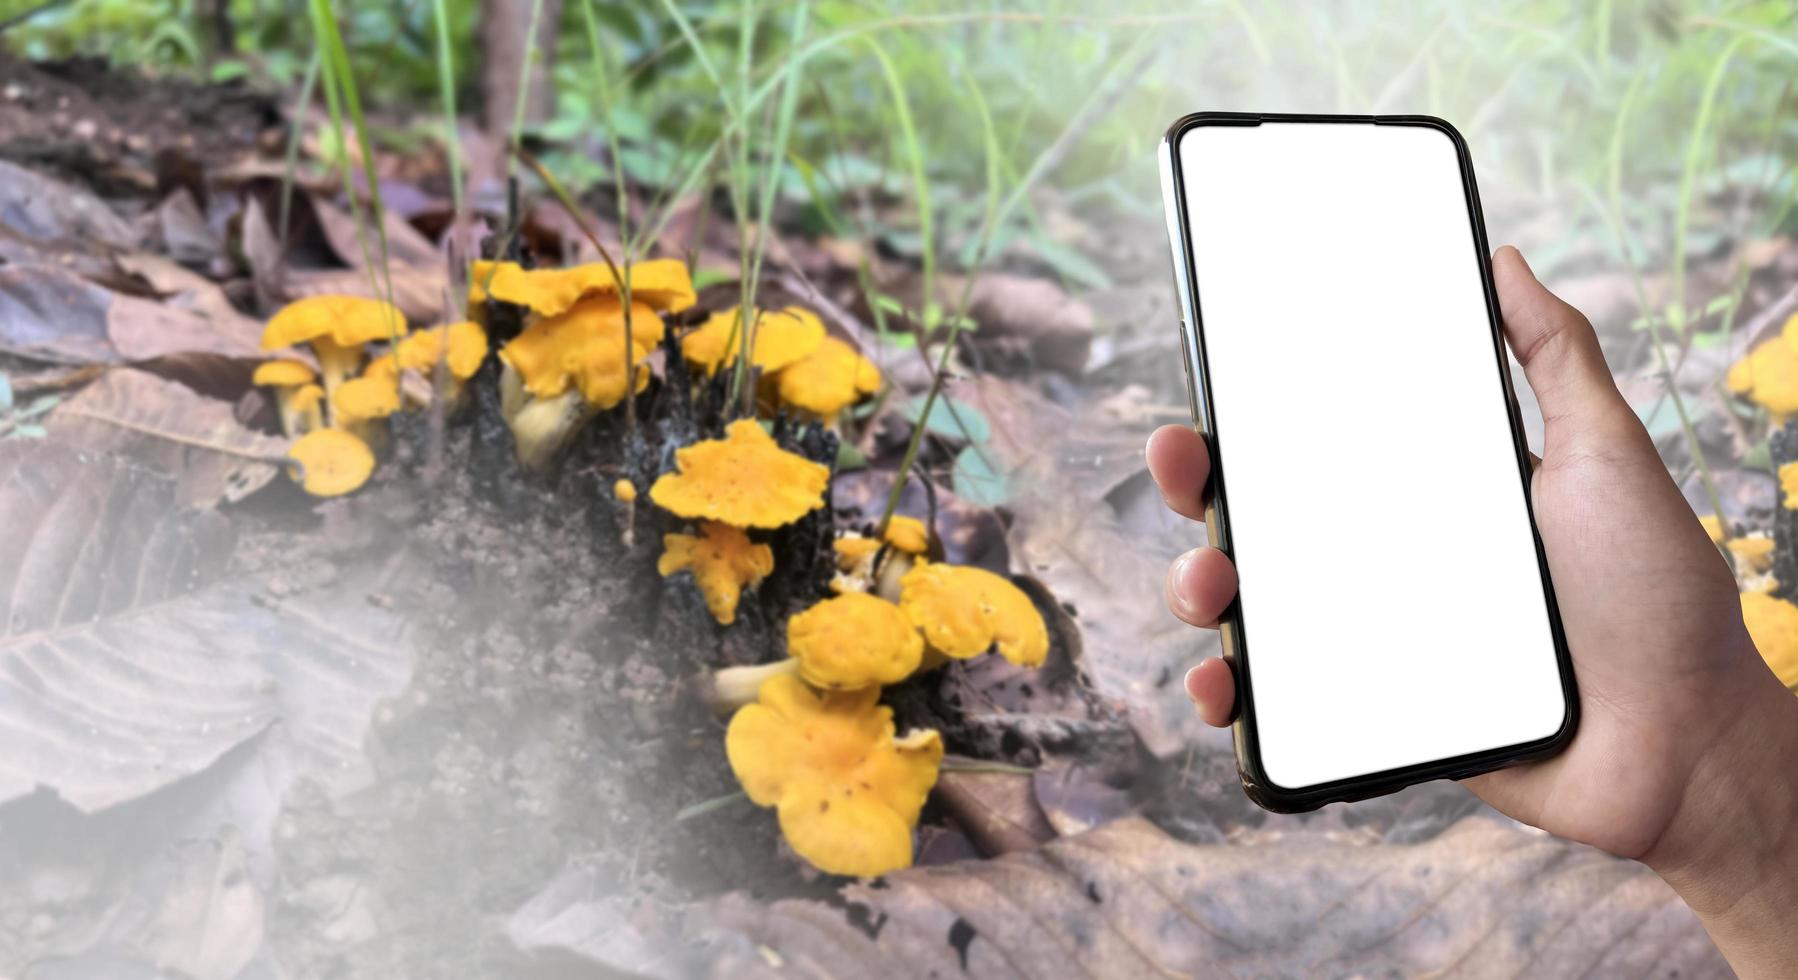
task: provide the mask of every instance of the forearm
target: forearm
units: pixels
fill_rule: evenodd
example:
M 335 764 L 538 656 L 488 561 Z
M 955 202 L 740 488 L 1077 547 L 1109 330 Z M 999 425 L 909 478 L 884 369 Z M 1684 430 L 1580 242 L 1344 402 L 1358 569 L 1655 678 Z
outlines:
M 1798 701 L 1768 676 L 1768 684 L 1754 684 L 1734 719 L 1694 772 L 1678 812 L 1657 845 L 1644 858 L 1697 914 L 1712 938 L 1738 974 L 1745 978 L 1798 976 L 1798 930 L 1793 927 L 1793 910 L 1798 908 Z

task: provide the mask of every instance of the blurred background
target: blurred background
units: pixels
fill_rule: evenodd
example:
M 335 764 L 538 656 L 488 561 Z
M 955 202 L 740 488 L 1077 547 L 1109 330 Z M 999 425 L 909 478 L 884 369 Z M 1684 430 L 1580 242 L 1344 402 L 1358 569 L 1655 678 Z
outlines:
M 1169 4 L 412 0 L 378 5 L 292 0 L 0 0 L 0 193 L 0 443 L 88 443 L 79 426 L 113 412 L 67 407 L 96 369 L 125 362 L 242 411 L 244 350 L 148 340 L 167 316 L 258 320 L 295 295 L 387 287 L 414 323 L 450 317 L 481 234 L 507 230 L 546 263 L 596 260 L 593 237 L 623 257 L 685 259 L 704 306 L 724 307 L 754 264 L 773 293 L 808 304 L 880 366 L 891 390 L 847 429 L 833 504 L 878 519 L 895 474 L 917 453 L 951 557 L 1032 577 L 1053 597 L 1086 701 L 1059 700 L 1015 677 L 971 679 L 969 690 L 1010 721 L 965 731 L 918 833 L 919 874 L 874 889 L 801 868 L 724 769 L 716 726 L 673 708 L 690 642 L 665 619 L 616 613 L 649 575 L 529 550 L 498 523 L 419 497 L 382 519 L 419 524 L 468 566 L 415 587 L 473 616 L 447 638 L 378 603 L 355 606 L 370 622 L 369 682 L 278 681 L 284 691 L 355 707 L 277 711 L 299 750 L 269 754 L 276 730 L 252 726 L 167 778 L 90 796 L 39 779 L 0 802 L 0 958 L 3 976 L 626 975 L 921 975 L 938 968 L 1053 976 L 1072 959 L 1093 975 L 1237 973 L 1525 971 L 1538 958 L 1603 974 L 1724 973 L 1699 928 L 1642 869 L 1517 828 L 1450 783 L 1290 818 L 1255 811 L 1238 791 L 1228 737 L 1193 720 L 1177 678 L 1217 644 L 1169 618 L 1158 599 L 1164 565 L 1203 531 L 1165 513 L 1141 465 L 1141 443 L 1156 425 L 1187 420 L 1154 148 L 1171 120 L 1195 110 L 1437 114 L 1470 142 L 1491 242 L 1518 244 L 1542 279 L 1594 321 L 1613 371 L 1699 515 L 1719 515 L 1718 543 L 1772 540 L 1778 501 L 1780 399 L 1728 373 L 1798 311 L 1798 11 L 1790 2 L 1212 2 Z M 371 562 L 345 558 L 352 511 L 300 519 L 219 490 L 208 503 L 244 531 L 230 567 L 300 596 Z M 1744 590 L 1767 590 L 1771 544 L 1729 547 Z M 512 629 L 519 598 L 545 582 L 546 623 Z M 29 609 L 0 635 L 0 660 L 30 653 Z M 0 720 L 39 726 L 30 697 L 10 694 Z M 283 558 L 288 534 L 332 541 L 320 554 Z M 947 415 L 924 403 L 943 349 L 941 396 Z M 1453 569 L 1453 549 L 1431 547 L 1419 567 Z M 1292 587 L 1328 588 L 1292 556 Z M 543 539 L 566 528 L 536 517 L 515 527 Z M 1312 439 L 1348 438 L 1341 420 L 1319 419 Z M 726 664 L 758 657 L 708 635 Z M 1084 936 L 1058 958 L 1031 959 L 1066 935 Z M 925 506 L 915 483 L 899 509 Z

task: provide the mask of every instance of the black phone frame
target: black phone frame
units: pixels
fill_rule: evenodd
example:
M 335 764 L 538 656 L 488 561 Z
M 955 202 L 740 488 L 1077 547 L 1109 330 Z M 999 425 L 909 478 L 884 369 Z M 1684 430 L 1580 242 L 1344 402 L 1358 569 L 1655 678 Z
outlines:
M 1232 725 L 1239 778 L 1249 799 L 1267 810 L 1285 813 L 1311 811 L 1332 802 L 1352 801 L 1388 794 L 1414 784 L 1442 778 L 1459 779 L 1559 753 L 1572 739 L 1579 724 L 1579 701 L 1571 658 L 1531 497 L 1532 462 L 1510 376 L 1485 227 L 1468 146 L 1459 132 L 1447 121 L 1428 115 L 1362 115 L 1208 112 L 1185 115 L 1170 125 L 1161 144 L 1161 173 L 1179 305 L 1182 312 L 1180 333 L 1191 414 L 1210 450 L 1211 470 L 1205 493 L 1205 525 L 1209 544 L 1235 560 L 1225 485 L 1224 457 L 1215 423 L 1202 319 L 1199 308 L 1179 143 L 1188 130 L 1204 126 L 1260 126 L 1263 122 L 1416 126 L 1437 129 L 1450 139 L 1456 150 L 1494 348 L 1495 361 L 1511 427 L 1523 497 L 1529 517 L 1562 686 L 1565 711 L 1559 730 L 1545 738 L 1298 788 L 1283 787 L 1268 778 L 1260 756 L 1245 631 L 1239 601 L 1234 599 L 1220 618 L 1223 657 L 1232 667 L 1238 711 Z

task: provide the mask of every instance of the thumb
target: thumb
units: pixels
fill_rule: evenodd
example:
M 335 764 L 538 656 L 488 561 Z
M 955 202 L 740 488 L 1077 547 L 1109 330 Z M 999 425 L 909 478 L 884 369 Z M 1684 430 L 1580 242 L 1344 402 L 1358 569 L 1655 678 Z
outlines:
M 1493 254 L 1492 263 L 1496 290 L 1509 346 L 1521 364 L 1542 411 L 1548 433 L 1546 450 L 1552 454 L 1590 437 L 1615 432 L 1613 424 L 1639 423 L 1616 387 L 1593 328 L 1584 316 L 1541 284 L 1517 249 L 1504 245 Z

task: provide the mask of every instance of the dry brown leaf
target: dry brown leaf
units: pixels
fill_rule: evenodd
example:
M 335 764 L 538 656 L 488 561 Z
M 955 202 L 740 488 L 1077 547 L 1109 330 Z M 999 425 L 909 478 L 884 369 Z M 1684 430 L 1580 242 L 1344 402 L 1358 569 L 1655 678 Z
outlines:
M 933 792 L 936 798 L 983 854 L 992 855 L 1029 850 L 1057 834 L 1034 799 L 1031 774 L 1027 772 L 987 771 L 965 767 L 978 764 L 971 760 L 958 760 L 963 768 L 947 768 L 958 761 L 949 758 Z
M 202 396 L 182 384 L 142 371 L 119 367 L 51 411 L 46 424 L 54 438 L 76 447 L 113 452 L 141 462 L 177 480 L 179 498 L 192 506 L 210 506 L 222 500 L 237 502 L 267 484 L 277 473 L 290 441 L 246 428 L 236 418 L 232 404 Z
M 355 217 L 322 198 L 314 197 L 311 201 L 311 209 L 325 238 L 338 258 L 351 268 L 360 269 L 369 264 L 365 259 L 371 259 L 376 263 L 381 262 L 381 244 L 379 238 L 367 223 L 369 209 L 363 208 L 363 225 L 360 233 Z M 440 267 L 444 258 L 427 239 L 400 215 L 391 210 L 383 211 L 387 261 L 395 265 L 427 268 Z M 369 249 L 365 256 L 363 249 L 364 241 Z
M 230 530 L 217 514 L 179 506 L 172 481 L 111 455 L 69 449 L 51 441 L 0 442 L 0 594 L 0 727 L 7 735 L 0 760 L 0 803 L 45 789 L 89 813 L 142 796 L 210 767 L 226 753 L 252 738 L 266 759 L 258 770 L 264 795 L 275 798 L 302 775 L 335 794 L 365 784 L 369 772 L 360 741 L 377 701 L 404 689 L 412 656 L 404 624 L 392 613 L 367 602 L 365 580 L 341 573 L 329 589 L 276 603 L 248 583 L 225 576 L 232 543 Z
M 0 224 L 27 238 L 43 241 L 90 242 L 116 249 L 127 249 L 135 246 L 138 236 L 128 222 L 114 213 L 103 201 L 84 190 L 0 159 Z
M 0 351 L 32 359 L 69 364 L 108 363 L 145 360 L 181 353 L 197 352 L 244 358 L 261 358 L 260 330 L 252 321 L 236 316 L 215 320 L 201 313 L 111 291 L 60 268 L 42 265 L 10 265 L 0 268 Z
M 176 310 L 194 313 L 214 323 L 231 324 L 235 333 L 259 335 L 262 325 L 257 320 L 238 311 L 224 291 L 217 283 L 167 258 L 151 253 L 132 253 L 119 256 L 116 261 L 120 269 L 139 278 L 161 298 L 162 304 Z
M 1644 866 L 1508 824 L 1473 817 L 1423 845 L 1347 844 L 1317 836 L 1282 837 L 1253 845 L 1186 845 L 1143 820 L 1130 818 L 1023 854 L 898 872 L 877 884 L 845 887 L 849 910 L 802 898 L 762 904 L 734 895 L 699 913 L 695 929 L 712 943 L 714 977 L 747 978 L 806 974 L 866 977 L 1418 976 L 1728 977 L 1727 967 L 1690 911 Z

